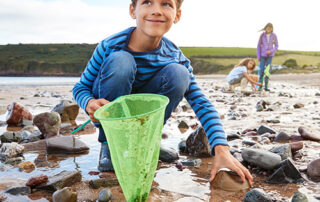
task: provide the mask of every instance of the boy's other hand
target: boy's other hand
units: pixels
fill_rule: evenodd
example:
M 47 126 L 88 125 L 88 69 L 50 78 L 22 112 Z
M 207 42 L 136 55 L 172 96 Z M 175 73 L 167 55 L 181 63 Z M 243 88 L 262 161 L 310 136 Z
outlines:
M 109 101 L 105 99 L 90 99 L 86 107 L 86 111 L 89 115 L 90 119 L 94 122 L 99 122 L 99 120 L 95 119 L 93 115 L 94 115 L 95 111 L 102 106 L 108 103 L 109 103 Z
M 271 55 L 271 51 L 268 50 L 267 53 L 267 55 Z
M 227 168 L 237 173 L 241 178 L 244 183 L 246 177 L 248 180 L 250 185 L 254 184 L 253 183 L 253 178 L 248 170 L 237 160 L 230 154 L 229 147 L 227 146 L 222 145 L 218 145 L 214 147 L 215 152 L 215 156 L 213 158 L 213 165 L 211 171 L 210 183 L 213 179 L 214 179 L 219 169 L 223 168 Z

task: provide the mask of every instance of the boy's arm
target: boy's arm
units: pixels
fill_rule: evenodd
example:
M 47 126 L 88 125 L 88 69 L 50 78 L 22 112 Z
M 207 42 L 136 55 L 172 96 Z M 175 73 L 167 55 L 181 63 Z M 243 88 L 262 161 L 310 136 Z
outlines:
M 76 83 L 72 91 L 76 102 L 77 102 L 80 107 L 86 111 L 86 107 L 88 103 L 91 99 L 95 99 L 93 95 L 92 90 L 93 84 L 99 72 L 99 70 L 103 61 L 105 56 L 104 55 L 105 49 L 103 46 L 103 42 L 100 42 L 94 51 L 92 56 L 87 65 L 86 68 L 82 74 L 79 82 Z
M 206 98 L 197 84 L 194 77 L 192 73 L 192 68 L 190 65 L 189 69 L 191 77 L 190 81 L 190 85 L 188 90 L 185 95 L 185 97 L 189 103 L 196 114 L 202 125 L 205 131 L 208 138 L 209 143 L 211 147 L 211 151 L 214 156 L 213 159 L 213 165 L 211 170 L 211 174 L 210 181 L 212 181 L 220 168 L 228 168 L 236 172 L 241 178 L 244 182 L 246 177 L 248 178 L 250 184 L 252 185 L 253 178 L 252 177 L 248 170 L 231 155 L 230 152 L 224 129 L 221 123 L 220 118 L 218 113 L 209 100 Z

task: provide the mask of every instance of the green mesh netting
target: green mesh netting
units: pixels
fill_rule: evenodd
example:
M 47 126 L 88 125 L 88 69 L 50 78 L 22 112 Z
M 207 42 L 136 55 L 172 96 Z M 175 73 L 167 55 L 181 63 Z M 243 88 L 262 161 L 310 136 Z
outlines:
M 107 139 L 110 150 L 113 165 L 116 175 L 127 201 L 146 201 L 151 188 L 155 172 L 158 162 L 162 129 L 163 125 L 165 109 L 170 100 L 167 97 L 155 94 L 133 94 L 120 97 L 116 100 L 105 105 L 97 110 L 94 115 L 96 119 L 100 120 Z

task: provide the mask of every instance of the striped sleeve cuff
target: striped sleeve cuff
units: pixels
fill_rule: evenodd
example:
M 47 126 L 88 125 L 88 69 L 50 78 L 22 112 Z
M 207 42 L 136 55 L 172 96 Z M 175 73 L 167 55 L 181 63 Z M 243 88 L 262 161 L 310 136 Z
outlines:
M 214 147 L 218 145 L 220 145 L 229 146 L 230 147 L 228 143 L 226 139 L 219 139 L 215 141 L 211 144 L 213 145 L 210 145 L 211 149 L 211 153 L 214 157 L 215 155 Z

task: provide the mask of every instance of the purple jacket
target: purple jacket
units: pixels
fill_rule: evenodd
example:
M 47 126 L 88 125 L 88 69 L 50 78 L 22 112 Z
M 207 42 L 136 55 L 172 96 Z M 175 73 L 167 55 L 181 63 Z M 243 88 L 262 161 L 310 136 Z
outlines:
M 257 47 L 257 58 L 260 59 L 261 57 L 273 57 L 275 52 L 278 50 L 278 42 L 276 34 L 272 33 L 271 32 L 269 43 L 267 41 L 267 37 L 265 32 L 260 35 L 260 36 Z M 271 55 L 268 56 L 267 53 L 268 49 L 269 50 L 271 51 Z

